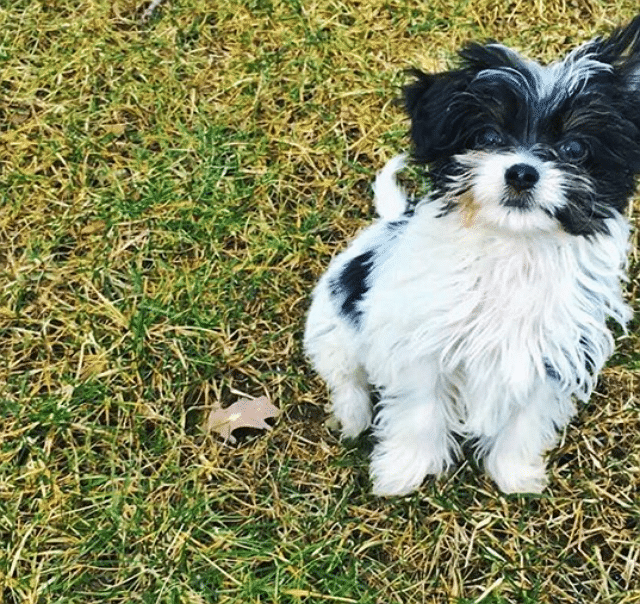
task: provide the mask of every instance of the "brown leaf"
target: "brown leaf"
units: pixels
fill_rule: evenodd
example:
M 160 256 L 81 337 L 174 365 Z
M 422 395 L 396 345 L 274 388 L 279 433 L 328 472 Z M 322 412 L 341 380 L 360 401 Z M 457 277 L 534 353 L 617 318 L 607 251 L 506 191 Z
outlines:
M 271 404 L 267 396 L 255 398 L 243 398 L 223 410 L 218 402 L 213 406 L 206 423 L 205 432 L 213 431 L 235 444 L 236 440 L 232 434 L 233 430 L 240 428 L 253 428 L 269 430 L 271 426 L 264 420 L 277 416 L 281 410 Z

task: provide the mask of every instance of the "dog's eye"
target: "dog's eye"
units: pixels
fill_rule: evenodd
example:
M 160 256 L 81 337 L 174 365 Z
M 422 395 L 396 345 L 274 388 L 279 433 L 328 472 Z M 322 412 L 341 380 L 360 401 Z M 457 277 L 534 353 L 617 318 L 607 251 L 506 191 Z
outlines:
M 578 162 L 584 159 L 588 153 L 587 145 L 576 139 L 570 139 L 563 142 L 558 149 L 560 157 L 564 160 L 570 162 Z
M 475 138 L 475 146 L 480 148 L 495 147 L 502 145 L 505 142 L 502 136 L 495 128 L 485 128 L 478 133 Z

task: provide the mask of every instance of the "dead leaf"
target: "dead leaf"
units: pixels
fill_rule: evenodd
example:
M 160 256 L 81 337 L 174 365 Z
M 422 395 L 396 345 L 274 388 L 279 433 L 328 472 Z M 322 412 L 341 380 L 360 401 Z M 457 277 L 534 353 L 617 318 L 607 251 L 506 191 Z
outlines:
M 223 409 L 219 403 L 214 404 L 206 423 L 205 432 L 214 431 L 233 444 L 237 441 L 231 433 L 238 428 L 253 428 L 270 430 L 271 426 L 264 420 L 277 416 L 281 411 L 272 404 L 267 396 L 255 398 L 244 398 Z

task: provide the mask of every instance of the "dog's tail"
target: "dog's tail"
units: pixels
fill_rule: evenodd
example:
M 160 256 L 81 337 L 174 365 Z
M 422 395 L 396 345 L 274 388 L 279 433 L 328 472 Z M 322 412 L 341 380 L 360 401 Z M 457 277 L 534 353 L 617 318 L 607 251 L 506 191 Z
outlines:
M 396 181 L 395 174 L 406 166 L 407 154 L 401 154 L 389 160 L 382 170 L 378 173 L 373 187 L 374 191 L 374 202 L 375 208 L 379 216 L 385 220 L 392 220 L 400 218 L 408 208 L 408 198 L 406 193 L 401 188 Z

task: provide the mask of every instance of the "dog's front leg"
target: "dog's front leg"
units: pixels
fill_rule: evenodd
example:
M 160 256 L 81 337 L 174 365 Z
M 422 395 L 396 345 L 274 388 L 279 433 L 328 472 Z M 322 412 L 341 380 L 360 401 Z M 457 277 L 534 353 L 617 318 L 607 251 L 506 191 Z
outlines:
M 413 372 L 404 372 L 393 386 L 384 388 L 379 410 L 375 418 L 374 431 L 378 441 L 373 451 L 370 470 L 373 483 L 373 492 L 378 495 L 404 495 L 418 488 L 426 476 L 439 474 L 451 463 L 451 437 L 448 431 L 443 398 L 438 391 L 436 368 L 430 365 L 417 367 Z
M 546 467 L 544 453 L 554 445 L 557 439 L 557 429 L 566 425 L 574 412 L 574 407 L 569 397 L 565 400 L 557 396 L 551 387 L 540 386 L 527 404 L 514 409 L 506 424 L 494 439 L 485 460 L 485 469 L 504 493 L 541 493 L 547 484 Z

